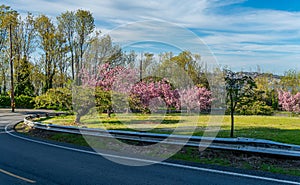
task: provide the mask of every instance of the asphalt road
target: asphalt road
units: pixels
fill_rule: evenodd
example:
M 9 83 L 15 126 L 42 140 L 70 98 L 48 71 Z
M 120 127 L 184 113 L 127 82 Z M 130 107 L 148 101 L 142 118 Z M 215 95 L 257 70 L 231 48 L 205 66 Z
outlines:
M 146 184 L 149 185 L 159 184 L 170 185 L 180 185 L 184 184 L 189 185 L 244 185 L 274 185 L 291 184 L 293 183 L 276 182 L 272 180 L 265 180 L 240 176 L 212 172 L 194 169 L 190 169 L 160 164 L 140 167 L 134 167 L 117 164 L 110 161 L 98 155 L 94 155 L 87 153 L 78 152 L 66 149 L 40 144 L 14 137 L 6 133 L 4 129 L 7 124 L 14 123 L 23 119 L 26 112 L 10 113 L 6 110 L 0 110 L 0 185 L 37 184 L 42 184 L 49 185 L 53 184 L 72 185 L 80 184 L 93 185 L 111 184 L 122 185 Z

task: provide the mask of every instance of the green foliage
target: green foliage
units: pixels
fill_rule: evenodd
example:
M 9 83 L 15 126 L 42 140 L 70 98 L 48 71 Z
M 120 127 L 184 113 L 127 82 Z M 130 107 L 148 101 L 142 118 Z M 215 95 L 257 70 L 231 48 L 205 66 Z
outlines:
M 16 71 L 16 80 L 17 82 L 15 88 L 15 95 L 18 96 L 22 95 L 33 96 L 34 92 L 34 88 L 31 82 L 30 77 L 32 66 L 32 64 L 24 58 L 17 62 L 17 65 L 19 69 L 19 70 Z
M 124 94 L 118 92 L 112 91 L 106 91 L 99 87 L 98 86 L 95 90 L 95 101 L 97 110 L 101 113 L 103 112 L 107 112 L 109 117 L 112 112 L 110 111 L 119 111 L 123 112 L 125 110 L 129 111 L 128 110 L 127 102 L 129 101 L 129 105 L 131 103 L 131 99 Z
M 112 109 L 111 92 L 109 91 L 102 90 L 102 88 L 98 87 L 95 90 L 95 96 L 96 106 L 99 112 L 102 112 L 109 109 Z
M 34 97 L 29 96 L 25 95 L 22 95 L 15 97 L 15 103 L 17 108 L 34 108 Z
M 266 104 L 265 102 L 261 101 L 255 101 L 247 104 L 239 105 L 238 105 L 236 109 L 236 113 L 242 115 L 272 115 L 274 112 L 273 108 L 267 105 Z
M 8 96 L 0 95 L 0 107 L 9 107 L 11 103 L 10 97 Z
M 144 113 L 142 114 L 150 113 L 150 111 L 147 107 L 143 106 L 143 105 L 140 98 L 136 96 L 130 96 L 129 99 L 129 106 L 132 112 L 137 113 Z
M 268 73 L 266 74 L 262 74 L 255 78 L 256 87 L 256 91 L 257 91 L 261 92 L 257 95 L 261 96 L 258 99 L 265 102 L 267 104 L 265 105 L 271 106 L 274 110 L 278 109 L 278 95 L 277 90 L 279 86 L 279 82 L 274 78 L 273 74 L 268 74 Z
M 254 93 L 254 89 L 256 85 L 252 77 L 239 73 L 232 72 L 231 70 L 225 69 L 224 70 L 225 82 L 227 94 L 227 101 L 228 107 L 230 111 L 231 117 L 231 131 L 230 136 L 233 137 L 234 133 L 234 112 L 236 111 L 236 107 L 241 100 L 246 97 L 247 98 L 252 97 Z
M 172 57 L 170 61 L 174 62 L 182 69 L 186 72 L 193 82 L 195 84 L 200 84 L 201 81 L 199 76 L 200 72 L 201 66 L 198 65 L 197 61 L 199 61 L 201 56 L 192 54 L 190 51 L 183 51 L 177 56 Z M 208 84 L 203 85 L 206 87 Z
M 86 87 L 80 86 L 73 86 L 72 90 L 73 96 L 73 110 L 76 114 L 75 123 L 81 123 L 80 118 L 90 112 L 95 106 L 95 93 L 93 88 Z
M 160 55 L 161 61 L 155 69 L 153 74 L 157 76 L 164 77 L 172 77 L 172 80 L 174 84 L 178 87 L 186 87 L 192 85 L 198 85 L 202 87 L 207 87 L 205 88 L 209 89 L 209 87 L 205 72 L 205 67 L 200 64 L 199 63 L 201 57 L 197 54 L 193 54 L 189 51 L 184 51 L 179 54 L 180 55 L 174 56 L 171 52 L 169 53 L 165 53 Z
M 55 46 L 55 27 L 52 22 L 51 19 L 44 15 L 41 15 L 35 19 L 35 27 L 37 32 L 40 39 L 40 43 L 41 48 L 43 51 L 45 56 L 44 57 L 45 69 L 44 67 L 46 77 L 43 89 L 43 92 L 46 92 L 47 90 L 52 88 L 53 78 L 54 73 L 55 69 L 53 64 L 54 62 L 52 59 L 53 52 L 52 54 L 51 51 L 55 51 L 56 50 L 52 47 Z
M 295 70 L 290 70 L 286 72 L 283 78 L 281 79 L 280 84 L 281 86 L 284 91 L 289 91 L 293 94 L 295 94 L 300 91 L 300 72 L 299 72 Z
M 8 6 L 2 5 L 0 5 L 0 21 L 1 23 L 0 28 L 8 29 L 11 24 L 13 28 L 14 27 L 16 26 L 18 21 L 17 20 L 18 15 L 19 15 L 17 11 L 13 10 Z
M 253 90 L 253 93 L 249 94 L 245 94 L 240 100 L 237 104 L 235 112 L 238 114 L 243 115 L 272 115 L 274 112 L 274 108 L 273 110 L 272 105 L 268 105 L 266 100 L 266 93 L 263 91 L 261 91 L 256 88 L 256 89 Z
M 15 99 L 15 104 L 17 108 L 34 108 L 34 97 L 23 95 L 19 95 L 21 96 L 16 96 Z M 11 100 L 9 96 L 2 96 L 4 95 L 0 96 L 0 107 L 10 107 L 11 105 Z
M 264 100 L 268 106 L 270 106 L 275 110 L 277 110 L 279 106 L 278 95 L 278 94 L 276 90 L 272 90 L 272 91 L 265 92 L 266 96 L 266 98 Z
M 66 88 L 54 88 L 50 89 L 44 94 L 35 98 L 35 108 L 42 108 L 60 110 L 71 110 L 72 108 L 72 94 L 70 89 Z

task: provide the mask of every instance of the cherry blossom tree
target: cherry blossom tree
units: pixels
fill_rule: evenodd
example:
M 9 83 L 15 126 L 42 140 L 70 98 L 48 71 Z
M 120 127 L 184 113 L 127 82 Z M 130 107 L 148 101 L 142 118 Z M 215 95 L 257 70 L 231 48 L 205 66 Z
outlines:
M 98 66 L 94 73 L 89 70 L 84 68 L 83 67 L 80 74 L 82 87 L 77 86 L 73 87 L 73 97 L 75 97 L 73 103 L 77 113 L 76 118 L 76 122 L 80 122 L 80 117 L 88 113 L 91 108 L 96 106 L 99 111 L 107 111 L 109 118 L 112 112 L 112 94 L 115 96 L 119 96 L 123 93 L 130 89 L 130 83 L 135 80 L 136 71 L 132 69 L 128 69 L 122 66 L 112 67 L 110 64 L 106 63 Z M 94 96 L 91 96 L 91 91 L 93 91 Z M 83 104 L 85 106 L 79 106 Z
M 159 109 L 166 109 L 168 113 L 173 108 L 179 110 L 182 108 L 186 108 L 189 112 L 197 110 L 209 110 L 212 101 L 211 92 L 204 88 L 198 87 L 196 86 L 192 88 L 184 90 L 175 89 L 167 79 L 152 79 L 140 80 L 137 70 L 128 68 L 121 66 L 117 66 L 113 67 L 107 63 L 98 66 L 95 74 L 85 69 L 82 70 L 81 77 L 82 87 L 87 89 L 90 93 L 90 89 L 94 89 L 96 102 L 80 103 L 87 105 L 91 105 L 95 104 L 99 111 L 107 110 L 109 117 L 113 108 L 136 110 L 144 112 L 154 112 Z M 125 109 L 124 105 L 127 106 Z
M 294 95 L 287 91 L 283 91 L 279 90 L 278 93 L 279 105 L 281 105 L 282 109 L 286 111 L 296 113 L 300 113 L 300 92 L 299 92 Z
M 156 109 L 159 108 L 158 105 L 162 105 L 162 102 L 166 106 L 168 113 L 172 107 L 179 109 L 180 107 L 180 97 L 177 89 L 172 89 L 171 85 L 167 81 L 166 79 L 163 79 L 159 81 L 154 81 L 150 80 L 146 81 L 142 81 L 138 83 L 135 84 L 132 88 L 130 97 L 132 102 L 131 101 L 132 108 L 140 110 L 144 112 L 147 112 L 150 104 L 155 98 L 157 102 L 155 107 L 153 103 L 152 104 L 152 109 Z
M 98 66 L 96 73 L 91 73 L 86 69 L 82 69 L 81 76 L 81 81 L 83 85 L 83 86 L 96 87 L 100 87 L 104 90 L 106 91 L 110 91 L 114 88 L 119 90 L 126 91 L 125 89 L 121 89 L 127 87 L 128 83 L 131 83 L 131 81 L 135 81 L 136 71 L 132 69 L 126 68 L 122 66 L 120 66 L 112 67 L 109 63 L 105 63 Z M 118 85 L 121 87 L 116 87 Z
M 182 108 L 186 108 L 188 113 L 195 111 L 197 112 L 207 110 L 209 109 L 213 100 L 212 98 L 212 94 L 210 91 L 203 87 L 199 87 L 195 86 L 194 87 L 187 89 L 185 89 L 180 92 L 181 100 L 181 104 Z

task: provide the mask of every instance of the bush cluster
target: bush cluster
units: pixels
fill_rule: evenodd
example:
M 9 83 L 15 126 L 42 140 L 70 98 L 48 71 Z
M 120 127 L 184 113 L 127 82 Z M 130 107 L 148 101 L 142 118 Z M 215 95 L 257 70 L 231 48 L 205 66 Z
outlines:
M 34 108 L 34 97 L 23 95 L 19 95 L 21 96 L 16 96 L 15 99 L 15 104 L 16 108 Z M 0 98 L 0 107 L 4 108 L 6 107 L 10 107 L 11 105 L 11 98 L 8 96 L 1 95 Z
M 38 96 L 35 99 L 35 108 L 40 108 L 58 110 L 71 110 L 72 108 L 72 93 L 70 89 L 66 88 L 52 88 L 54 89 L 49 89 L 45 94 Z
M 246 105 L 239 105 L 236 110 L 236 113 L 240 115 L 272 115 L 274 113 L 274 109 L 270 106 L 266 105 L 266 103 L 261 101 L 257 101 L 250 103 Z

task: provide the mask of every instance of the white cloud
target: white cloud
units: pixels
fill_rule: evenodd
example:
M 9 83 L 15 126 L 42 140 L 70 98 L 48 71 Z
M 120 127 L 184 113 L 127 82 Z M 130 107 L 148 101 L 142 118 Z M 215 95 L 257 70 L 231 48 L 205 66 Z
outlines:
M 168 0 L 160 1 L 156 0 L 144 1 L 129 0 L 125 1 L 121 0 L 112 0 L 108 1 L 96 0 L 91 0 L 87 1 L 81 0 L 53 0 L 4 0 L 4 3 L 10 5 L 14 9 L 23 12 L 29 11 L 38 14 L 43 13 L 48 15 L 54 17 L 67 10 L 86 9 L 92 12 L 98 24 L 98 29 L 105 33 L 114 28 L 123 24 L 146 20 L 162 20 L 177 24 L 195 30 L 217 56 L 221 63 L 235 64 L 237 60 L 242 66 L 247 65 L 266 64 L 267 66 L 275 61 L 276 65 L 285 65 L 287 68 L 295 66 L 295 61 L 299 60 L 300 39 L 300 12 L 293 12 L 270 10 L 264 9 L 264 10 L 242 7 L 232 7 L 231 5 L 244 2 L 244 0 L 190 0 L 182 1 Z M 124 29 L 119 31 L 115 36 L 117 40 L 122 37 L 126 38 L 127 40 L 141 38 L 145 35 L 156 40 L 162 40 L 159 29 L 159 25 L 147 27 L 146 24 L 136 30 Z M 180 35 L 180 31 L 172 29 L 168 34 L 169 39 L 186 39 L 188 44 L 199 41 Z M 284 69 L 278 67 L 278 71 Z M 202 37 L 200 33 L 206 34 Z

